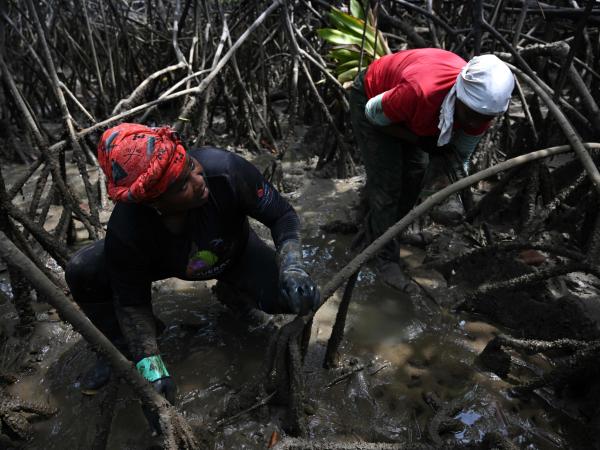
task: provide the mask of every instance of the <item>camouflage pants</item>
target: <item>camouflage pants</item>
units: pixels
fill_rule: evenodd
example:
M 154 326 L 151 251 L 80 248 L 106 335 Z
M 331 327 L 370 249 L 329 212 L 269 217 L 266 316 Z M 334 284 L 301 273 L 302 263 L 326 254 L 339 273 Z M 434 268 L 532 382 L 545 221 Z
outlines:
M 353 131 L 363 159 L 367 176 L 366 190 L 370 211 L 367 225 L 371 238 L 375 239 L 412 209 L 419 194 L 423 177 L 429 161 L 428 154 L 417 147 L 397 138 L 387 134 L 367 120 L 364 112 L 367 99 L 364 88 L 364 70 L 357 77 L 350 91 L 350 108 Z M 399 259 L 397 244 L 392 241 L 379 255 L 385 259 L 395 260 Z

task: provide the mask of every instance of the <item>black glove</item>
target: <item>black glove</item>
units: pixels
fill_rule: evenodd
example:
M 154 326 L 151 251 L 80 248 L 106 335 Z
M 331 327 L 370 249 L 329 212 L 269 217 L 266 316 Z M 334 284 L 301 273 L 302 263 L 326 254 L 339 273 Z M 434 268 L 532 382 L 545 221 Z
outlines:
M 462 161 L 455 147 L 451 142 L 445 145 L 437 148 L 436 152 L 431 152 L 429 156 L 429 163 L 422 182 L 422 191 L 419 197 L 419 202 L 446 186 L 463 178 L 467 175 L 464 168 L 464 161 Z
M 465 158 L 459 151 L 456 146 L 452 144 L 447 144 L 449 145 L 443 147 L 447 149 L 444 155 L 448 163 L 448 166 L 451 173 L 449 176 L 452 180 L 454 182 L 467 176 L 468 174 L 467 168 L 469 161 L 470 156 Z
M 453 143 L 448 143 L 442 146 L 437 146 L 438 136 L 420 136 L 417 143 L 418 147 L 423 151 L 427 152 L 431 157 L 438 156 L 443 156 L 448 159 L 452 161 L 459 157 L 455 147 Z
M 155 391 L 162 395 L 168 401 L 174 405 L 175 403 L 177 389 L 172 377 L 168 376 L 169 377 L 162 378 L 151 383 Z
M 419 136 L 417 140 L 417 146 L 423 151 L 430 153 L 436 153 L 439 149 L 438 145 L 437 147 L 438 136 Z
M 173 380 L 169 375 L 169 377 L 163 378 L 150 383 L 156 392 L 162 395 L 168 401 L 174 405 L 177 388 Z M 161 433 L 159 417 L 155 412 L 143 406 L 142 409 L 145 416 L 153 432 Z
M 314 282 L 311 278 L 303 269 L 297 268 L 291 268 L 281 272 L 280 279 L 280 290 L 281 296 L 289 310 L 294 313 L 304 315 L 312 310 L 316 310 L 320 304 L 320 293 Z
M 320 305 L 320 293 L 315 283 L 302 267 L 300 245 L 299 241 L 289 240 L 284 243 L 279 250 L 280 270 L 279 284 L 281 298 L 284 303 L 284 308 L 294 313 L 304 315 L 311 311 L 316 310 Z

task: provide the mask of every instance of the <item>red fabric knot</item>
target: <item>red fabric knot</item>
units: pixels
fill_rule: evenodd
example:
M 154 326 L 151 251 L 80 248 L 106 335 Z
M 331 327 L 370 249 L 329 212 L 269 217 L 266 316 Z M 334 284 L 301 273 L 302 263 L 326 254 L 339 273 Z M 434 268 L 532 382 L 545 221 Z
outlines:
M 169 187 L 179 176 L 185 167 L 186 163 L 186 151 L 177 133 L 169 127 L 151 128 L 143 125 L 131 123 L 123 123 L 105 131 L 100 140 L 97 151 L 100 166 L 107 177 L 108 193 L 112 201 L 131 202 L 145 202 L 156 198 L 166 191 Z

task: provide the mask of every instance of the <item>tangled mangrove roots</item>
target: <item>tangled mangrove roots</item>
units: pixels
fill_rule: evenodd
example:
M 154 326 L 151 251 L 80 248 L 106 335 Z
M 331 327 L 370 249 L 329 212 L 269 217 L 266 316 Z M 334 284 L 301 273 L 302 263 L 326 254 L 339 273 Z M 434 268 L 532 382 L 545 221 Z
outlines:
M 360 158 L 351 144 L 347 94 L 342 81 L 330 73 L 336 62 L 323 57 L 328 47 L 317 31 L 333 25 L 330 21 L 331 2 L 296 0 L 260 0 L 232 2 L 177 0 L 130 2 L 86 0 L 0 1 L 0 67 L 3 83 L 0 89 L 1 158 L 28 165 L 19 176 L 7 178 L 7 168 L 0 169 L 0 231 L 28 258 L 9 261 L 8 268 L 14 301 L 23 331 L 36 319 L 31 307 L 33 289 L 43 291 L 29 275 L 41 270 L 48 299 L 62 286 L 46 268 L 48 256 L 63 268 L 70 257 L 77 228 L 93 240 L 102 237 L 108 213 L 105 181 L 93 153 L 100 132 L 126 119 L 152 125 L 170 123 L 193 145 L 208 143 L 245 146 L 255 152 L 270 153 L 275 159 L 271 172 L 276 183 L 284 156 L 294 149 L 299 129 L 321 130 L 311 146 L 319 174 L 340 177 L 352 175 Z M 597 275 L 593 262 L 600 252 L 600 215 L 597 210 L 600 177 L 593 152 L 600 144 L 582 144 L 599 140 L 600 124 L 597 92 L 600 85 L 598 30 L 600 12 L 592 0 L 583 7 L 534 2 L 430 1 L 381 0 L 369 3 L 375 29 L 382 34 L 387 51 L 430 46 L 448 49 L 466 58 L 482 52 L 496 52 L 508 61 L 518 77 L 517 92 L 523 115 L 510 111 L 500 119 L 475 157 L 481 171 L 428 198 L 346 265 L 322 290 L 324 302 L 349 279 L 325 365 L 333 366 L 354 282 L 361 267 L 389 241 L 441 200 L 490 176 L 509 171 L 484 200 L 469 211 L 470 219 L 476 219 L 485 207 L 503 197 L 513 178 L 527 176 L 521 191 L 519 234 L 513 244 L 497 243 L 487 227 L 488 248 L 481 252 L 535 249 L 571 262 L 481 286 L 464 304 L 477 302 L 495 292 L 538 284 L 559 274 L 579 269 Z M 288 430 L 304 435 L 302 363 L 313 316 L 299 317 L 280 330 L 265 359 L 264 382 L 249 405 L 257 410 L 274 401 L 289 405 Z M 580 251 L 538 243 L 537 238 L 561 220 L 580 234 Z M 168 448 L 197 444 L 182 418 L 168 408 L 163 416 Z M 569 151 L 574 149 L 580 169 L 573 175 L 563 171 L 559 193 L 554 191 L 557 176 L 539 159 Z M 593 360 L 596 350 L 593 346 L 576 350 L 577 361 Z M 365 57 L 365 36 L 352 50 Z M 570 145 L 529 153 L 533 149 L 565 143 Z M 66 173 L 69 163 L 74 162 L 76 176 Z M 512 156 L 516 158 L 487 167 Z M 82 325 L 80 316 L 71 318 Z
M 345 280 L 349 279 L 387 243 L 398 235 L 417 219 L 425 214 L 434 206 L 453 194 L 481 180 L 505 170 L 568 150 L 567 145 L 538 151 L 514 158 L 467 177 L 452 184 L 431 196 L 418 205 L 404 217 L 368 246 L 337 273 L 321 291 L 322 303 L 326 302 Z M 299 353 L 295 347 L 301 342 L 307 342 L 307 336 L 310 332 L 310 325 L 315 312 L 299 317 L 283 327 L 275 338 L 274 343 L 271 347 L 278 349 L 269 351 L 266 358 L 267 373 L 271 373 L 274 367 L 279 368 L 276 372 L 277 379 L 276 386 L 278 399 L 287 399 L 289 410 L 287 429 L 292 433 L 298 433 L 305 429 L 303 414 L 297 403 L 304 395 L 296 390 L 304 385 L 299 379 L 301 375 L 301 364 L 297 366 Z M 576 262 L 564 267 L 555 268 L 541 274 L 531 274 L 499 284 L 482 287 L 481 294 L 491 292 L 495 289 L 516 287 L 536 283 L 556 275 L 582 270 L 597 273 L 597 268 L 584 262 Z M 600 144 L 585 145 L 594 148 Z M 339 317 L 345 318 L 345 314 Z M 342 328 L 338 325 L 338 331 Z
M 471 310 L 475 309 L 474 304 L 479 301 L 485 301 L 485 297 L 498 292 L 524 290 L 532 286 L 538 285 L 552 278 L 576 272 L 588 273 L 597 277 L 600 275 L 600 271 L 597 266 L 581 261 L 583 262 L 573 262 L 543 269 L 538 271 L 517 276 L 510 279 L 490 283 L 486 283 L 480 286 L 473 292 L 467 295 L 465 299 L 455 306 L 455 310 Z
M 569 386 L 582 390 L 597 378 L 599 372 L 598 363 L 600 356 L 600 340 L 582 341 L 570 339 L 560 339 L 553 341 L 544 341 L 532 339 L 519 339 L 505 335 L 499 335 L 489 342 L 478 358 L 485 366 L 502 378 L 508 377 L 511 367 L 512 358 L 505 350 L 510 349 L 526 355 L 542 354 L 561 355 L 551 371 L 514 386 L 510 391 L 515 395 L 528 395 L 534 390 L 549 386 L 559 393 Z
M 12 107 L 3 111 L 8 156 L 32 163 L 29 172 L 9 188 L 9 203 L 30 178 L 46 171 L 47 184 L 31 202 L 27 216 L 35 216 L 38 223 L 46 221 L 46 207 L 40 215 L 34 205 L 60 194 L 60 204 L 65 208 L 61 225 L 52 238 L 37 231 L 33 237 L 48 251 L 60 244 L 73 218 L 81 222 L 93 238 L 103 234 L 98 211 L 106 205 L 106 194 L 101 172 L 94 187 L 88 168 L 96 165 L 92 149 L 98 132 L 123 119 L 151 122 L 171 122 L 197 143 L 207 142 L 221 131 L 214 118 L 219 114 L 225 115 L 225 130 L 233 134 L 234 142 L 248 144 L 256 150 L 274 150 L 280 158 L 290 145 L 296 123 L 312 115 L 315 123 L 326 123 L 334 142 L 323 143 L 320 166 L 331 164 L 335 176 L 350 175 L 356 155 L 346 142 L 347 117 L 342 117 L 343 126 L 331 112 L 333 104 L 349 109 L 345 92 L 339 81 L 327 71 L 330 63 L 323 58 L 324 43 L 314 31 L 328 25 L 326 14 L 331 6 L 322 1 L 311 5 L 303 1 L 247 2 L 229 5 L 175 1 L 153 8 L 151 3 L 128 6 L 121 3 L 77 0 L 56 6 L 54 1 L 43 2 L 35 8 L 33 2 L 5 2 L 0 11 L 6 28 L 0 61 L 5 88 L 3 95 Z M 597 23 L 597 10 L 542 7 L 517 9 L 474 2 L 473 28 L 465 31 L 469 15 L 465 13 L 466 4 L 444 1 L 424 9 L 408 1 L 377 2 L 376 16 L 391 49 L 407 43 L 416 47 L 432 45 L 463 53 L 472 46 L 476 53 L 499 43 L 512 53 L 518 65 L 536 84 L 547 87 L 525 62 L 539 55 L 549 55 L 559 71 L 555 98 L 571 112 L 578 111 L 575 103 L 579 98 L 598 132 L 597 104 L 591 93 L 599 78 L 588 50 L 584 61 L 577 55 L 590 40 L 586 24 Z M 65 175 L 64 154 L 71 150 L 84 186 L 84 195 L 90 210 L 84 212 Z M 568 11 L 560 24 L 542 38 L 532 36 L 540 26 L 540 10 L 550 21 L 558 11 Z M 61 116 L 60 135 L 41 125 L 40 117 Z M 574 29 L 575 41 L 551 40 L 564 29 Z M 565 95 L 557 95 L 565 86 L 565 76 L 576 88 Z M 286 115 L 277 111 L 277 99 L 287 100 Z M 10 209 L 10 217 L 25 226 L 26 218 Z M 532 129 L 547 129 L 528 113 Z M 518 27 L 511 31 L 509 24 L 517 19 Z

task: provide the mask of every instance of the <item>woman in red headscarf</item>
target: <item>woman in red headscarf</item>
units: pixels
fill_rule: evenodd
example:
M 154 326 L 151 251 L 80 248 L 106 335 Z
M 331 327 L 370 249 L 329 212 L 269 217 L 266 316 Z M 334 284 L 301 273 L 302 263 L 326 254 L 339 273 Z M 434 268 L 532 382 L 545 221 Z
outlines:
M 106 238 L 79 251 L 67 265 L 65 276 L 75 300 L 92 321 L 114 342 L 125 344 L 140 373 L 170 400 L 174 399 L 174 384 L 160 355 L 156 340 L 157 329 L 151 306 L 151 282 L 171 277 L 190 280 L 217 279 L 247 296 L 253 302 L 235 305 L 239 316 L 249 316 L 257 308 L 267 313 L 305 313 L 318 307 L 320 298 L 315 284 L 303 268 L 299 232 L 299 219 L 294 210 L 262 176 L 254 166 L 235 154 L 217 148 L 187 149 L 171 128 L 150 128 L 142 125 L 125 123 L 105 131 L 98 146 L 98 161 L 107 178 L 109 195 L 116 203 L 108 224 Z M 98 363 L 82 382 L 83 388 L 96 389 L 108 381 L 110 370 L 106 362 L 100 357 Z M 248 217 L 253 217 L 270 228 L 276 251 L 268 247 L 249 227 Z

